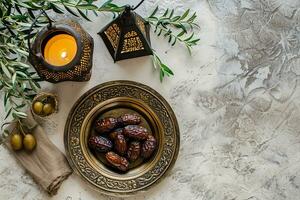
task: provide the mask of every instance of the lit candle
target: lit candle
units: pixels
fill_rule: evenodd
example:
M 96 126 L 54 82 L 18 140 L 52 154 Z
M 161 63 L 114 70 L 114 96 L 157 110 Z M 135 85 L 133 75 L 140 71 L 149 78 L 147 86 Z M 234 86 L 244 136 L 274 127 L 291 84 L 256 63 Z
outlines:
M 59 35 L 55 35 L 48 40 L 45 46 L 44 51 L 44 57 L 46 61 L 50 64 L 54 66 L 63 66 L 71 62 L 74 58 L 76 54 L 77 50 L 77 46 L 75 38 L 73 36 L 66 34 L 57 34 Z

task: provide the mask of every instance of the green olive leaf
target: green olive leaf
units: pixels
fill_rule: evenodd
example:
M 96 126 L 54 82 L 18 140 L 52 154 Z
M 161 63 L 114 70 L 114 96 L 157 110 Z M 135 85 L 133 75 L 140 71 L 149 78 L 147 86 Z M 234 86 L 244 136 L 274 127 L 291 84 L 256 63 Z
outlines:
M 77 9 L 78 12 L 82 17 L 88 21 L 92 21 L 79 9 Z
M 98 7 L 92 4 L 83 4 L 75 6 L 79 9 L 90 10 L 97 10 L 98 8 Z
M 1 62 L 0 62 L 2 70 L 7 77 L 9 78 L 13 77 L 12 76 L 7 67 Z

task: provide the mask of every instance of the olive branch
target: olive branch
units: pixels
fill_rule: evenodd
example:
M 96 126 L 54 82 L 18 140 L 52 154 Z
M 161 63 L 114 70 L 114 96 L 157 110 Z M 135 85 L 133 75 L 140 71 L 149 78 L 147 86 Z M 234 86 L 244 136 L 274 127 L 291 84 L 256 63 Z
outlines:
M 3 93 L 4 108 L 6 113 L 5 120 L 12 118 L 13 122 L 17 122 L 21 119 L 27 117 L 25 111 L 30 105 L 34 97 L 40 88 L 40 79 L 35 71 L 28 62 L 28 52 L 27 39 L 31 39 L 35 36 L 39 29 L 45 26 L 48 22 L 47 17 L 43 14 L 37 18 L 37 14 L 42 10 L 46 12 L 51 11 L 59 14 L 63 14 L 67 12 L 77 17 L 81 17 L 89 21 L 88 13 L 92 13 L 97 16 L 100 12 L 108 12 L 116 15 L 124 10 L 124 6 L 115 5 L 112 0 L 105 1 L 102 5 L 98 6 L 94 4 L 95 0 L 2 0 L 0 3 L 0 89 Z M 185 11 L 182 15 L 174 16 L 175 10 L 166 10 L 163 15 L 157 16 L 158 10 L 158 6 L 146 20 L 154 27 L 154 32 L 159 36 L 164 36 L 172 46 L 179 42 L 183 44 L 190 50 L 200 40 L 194 37 L 193 28 L 198 26 L 194 21 L 196 17 L 196 13 L 190 14 L 190 10 Z M 160 71 L 160 80 L 163 81 L 164 77 L 174 75 L 171 69 L 165 64 L 161 60 L 157 54 L 153 51 L 153 66 Z M 30 27 L 34 21 L 36 22 L 32 33 Z M 11 122 L 7 122 L 2 125 L 6 125 Z M 4 133 L 6 136 L 8 133 Z
M 3 123 L 2 128 L 3 126 L 13 122 L 18 122 L 22 119 L 27 117 L 27 115 L 24 111 L 30 106 L 33 98 L 41 87 L 39 83 L 41 80 L 31 65 L 28 64 L 28 52 L 27 39 L 32 39 L 40 28 L 45 26 L 48 22 L 46 16 L 44 15 L 37 17 L 41 10 L 48 11 L 53 11 L 60 14 L 68 12 L 78 17 L 82 17 L 87 20 L 90 20 L 87 16 L 89 12 L 93 12 L 96 16 L 98 12 L 104 12 L 117 13 L 122 11 L 124 7 L 120 7 L 112 3 L 112 0 L 107 1 L 98 7 L 94 5 L 94 1 L 88 0 L 6 0 L 2 0 L 0 3 L 0 90 L 3 94 L 4 109 L 6 113 L 5 120 L 10 122 Z M 36 22 L 32 33 L 30 28 L 34 21 Z M 9 133 L 4 130 L 3 137 L 7 136 Z M 12 121 L 9 121 L 10 117 Z
M 186 46 L 190 54 L 193 46 L 197 45 L 200 40 L 199 38 L 195 37 L 195 33 L 193 31 L 195 27 L 199 29 L 199 25 L 194 22 L 197 16 L 195 12 L 192 14 L 190 13 L 190 9 L 186 10 L 182 15 L 174 15 L 176 10 L 172 9 L 171 10 L 167 9 L 162 15 L 156 15 L 160 7 L 156 7 L 154 10 L 146 20 L 154 27 L 154 32 L 158 36 L 162 36 L 167 39 L 169 43 L 173 46 L 178 42 L 179 42 Z M 153 61 L 155 69 L 160 68 L 160 79 L 162 82 L 165 75 L 170 76 L 174 75 L 171 69 L 165 64 L 159 58 L 155 52 L 153 54 Z

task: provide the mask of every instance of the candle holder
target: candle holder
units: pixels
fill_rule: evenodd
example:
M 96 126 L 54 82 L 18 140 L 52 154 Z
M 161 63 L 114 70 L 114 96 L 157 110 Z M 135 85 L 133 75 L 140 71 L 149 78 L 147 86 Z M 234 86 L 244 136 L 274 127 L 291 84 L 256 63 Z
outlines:
M 92 61 L 93 53 L 93 45 L 94 47 L 93 39 L 77 22 L 70 20 L 62 20 L 58 22 L 52 23 L 50 19 L 45 12 L 43 12 L 49 21 L 49 25 L 41 30 L 37 35 L 31 47 L 30 42 L 28 38 L 29 56 L 29 61 L 36 70 L 38 74 L 43 80 L 54 83 L 65 81 L 88 81 L 91 76 Z

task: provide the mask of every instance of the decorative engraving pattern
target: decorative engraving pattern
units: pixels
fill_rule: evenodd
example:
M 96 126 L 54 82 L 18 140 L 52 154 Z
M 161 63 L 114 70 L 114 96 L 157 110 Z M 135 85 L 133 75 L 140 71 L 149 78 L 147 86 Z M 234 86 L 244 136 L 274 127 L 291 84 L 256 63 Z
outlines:
M 134 31 L 129 31 L 131 32 L 127 32 L 124 37 L 124 42 L 121 53 L 126 53 L 136 51 L 143 50 L 144 48 L 142 42 L 139 37 L 137 33 Z
M 65 133 L 65 145 L 69 154 L 69 158 L 75 167 L 83 176 L 87 180 L 97 187 L 105 191 L 117 191 L 123 193 L 128 193 L 138 191 L 155 183 L 167 170 L 174 162 L 176 159 L 179 147 L 179 132 L 176 119 L 172 111 L 165 101 L 161 99 L 160 95 L 146 86 L 133 82 L 125 81 L 120 84 L 115 85 L 114 82 L 107 83 L 108 87 L 101 85 L 86 93 L 82 99 L 78 101 L 72 113 L 69 114 L 73 116 L 67 122 Z M 139 99 L 148 105 L 157 115 L 163 126 L 163 132 L 165 139 L 162 144 L 163 146 L 160 158 L 152 169 L 136 178 L 127 180 L 115 180 L 105 176 L 94 169 L 90 165 L 84 157 L 79 142 L 80 132 L 83 121 L 87 114 L 99 103 L 115 97 L 129 97 Z
M 142 19 L 138 14 L 136 17 L 136 21 L 137 25 L 140 29 L 141 31 L 144 35 L 146 38 L 146 33 L 144 21 Z
M 108 27 L 106 31 L 104 31 L 105 35 L 106 35 L 115 51 L 116 51 L 117 47 L 119 41 L 120 29 L 117 24 L 113 23 L 115 24 L 112 24 L 112 25 Z
M 127 32 L 124 37 L 125 38 L 129 38 L 137 36 L 137 33 L 134 31 L 129 31 L 131 32 Z

